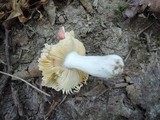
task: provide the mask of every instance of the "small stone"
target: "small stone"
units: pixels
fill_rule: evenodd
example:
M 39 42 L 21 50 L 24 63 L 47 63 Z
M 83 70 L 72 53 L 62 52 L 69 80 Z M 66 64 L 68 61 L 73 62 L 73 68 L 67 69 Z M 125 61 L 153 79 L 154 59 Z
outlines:
M 75 99 L 78 101 L 82 101 L 84 99 L 81 97 L 76 97 Z
M 39 68 L 35 68 L 35 66 L 30 65 L 29 70 L 28 70 L 30 74 L 31 77 L 37 77 L 41 76 L 41 72 L 37 69 Z
M 126 76 L 125 79 L 127 83 L 134 83 L 129 76 Z
M 131 91 L 134 91 L 135 88 L 134 85 L 129 85 L 129 87 L 128 85 L 126 89 L 129 95 L 130 93 L 131 95 Z
M 123 79 L 119 79 L 118 82 L 122 82 L 121 83 L 126 81 Z
M 41 76 L 41 71 L 39 71 L 38 66 L 38 65 L 37 61 L 34 60 L 29 66 L 28 71 L 31 77 L 37 77 Z
M 65 23 L 65 20 L 63 16 L 59 16 L 58 20 L 61 24 Z

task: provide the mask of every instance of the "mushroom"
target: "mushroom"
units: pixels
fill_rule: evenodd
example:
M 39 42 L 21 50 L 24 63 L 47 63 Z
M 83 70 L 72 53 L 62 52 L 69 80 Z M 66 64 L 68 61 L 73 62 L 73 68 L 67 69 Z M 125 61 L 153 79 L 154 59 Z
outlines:
M 110 78 L 117 75 L 122 73 L 124 65 L 123 61 L 121 57 L 117 55 L 97 56 L 85 56 L 85 48 L 83 44 L 83 43 L 76 39 L 74 35 L 74 31 L 66 32 L 65 32 L 63 26 L 59 31 L 58 35 L 61 40 L 55 45 L 51 45 L 45 44 L 45 46 L 38 61 L 39 63 L 39 70 L 41 70 L 43 76 L 42 81 L 42 85 L 45 86 L 50 87 L 58 91 L 62 90 L 62 92 L 68 94 L 78 92 L 83 85 L 84 84 L 85 84 L 88 78 L 88 74 L 98 77 L 106 78 Z

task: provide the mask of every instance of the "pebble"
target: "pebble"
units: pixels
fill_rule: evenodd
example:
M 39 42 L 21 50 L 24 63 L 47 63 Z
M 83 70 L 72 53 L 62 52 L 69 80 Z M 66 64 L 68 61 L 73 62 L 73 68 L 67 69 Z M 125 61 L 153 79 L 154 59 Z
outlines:
M 59 16 L 58 21 L 62 24 L 66 22 L 63 16 Z

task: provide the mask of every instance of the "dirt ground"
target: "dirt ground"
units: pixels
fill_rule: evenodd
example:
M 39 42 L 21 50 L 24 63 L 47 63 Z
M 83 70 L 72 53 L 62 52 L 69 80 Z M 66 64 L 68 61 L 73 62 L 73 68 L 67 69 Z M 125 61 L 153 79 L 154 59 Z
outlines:
M 11 83 L 7 84 L 1 97 L 0 98 L 0 120 L 70 120 L 160 120 L 160 42 L 160 28 L 156 25 L 155 20 L 150 20 L 141 16 L 129 24 L 124 23 L 124 19 L 121 15 L 119 8 L 127 2 L 120 0 L 91 0 L 95 12 L 90 16 L 78 0 L 74 0 L 69 2 L 64 2 L 64 4 L 59 4 L 55 1 L 55 6 L 46 5 L 44 11 L 43 10 L 44 20 L 40 21 L 36 19 L 36 15 L 33 19 L 22 25 L 17 24 L 12 30 L 11 39 L 12 37 L 14 49 L 12 55 L 13 74 L 22 77 L 35 86 L 52 95 L 52 97 L 48 97 L 38 92 L 23 82 L 13 79 Z M 45 43 L 51 44 L 56 44 L 58 41 L 56 37 L 57 31 L 62 26 L 64 26 L 66 31 L 74 30 L 77 38 L 84 43 L 87 55 L 98 55 L 119 54 L 125 61 L 125 69 L 123 75 L 120 75 L 111 79 L 103 79 L 90 76 L 87 84 L 82 87 L 79 93 L 72 95 L 65 95 L 52 89 L 40 86 L 42 76 L 36 78 L 37 73 L 36 69 L 38 68 L 37 61 L 43 48 Z M 3 69 L 3 61 L 5 61 L 4 52 L 4 44 L 2 41 L 4 38 L 4 30 L 0 30 L 0 69 Z M 51 23 L 48 18 L 55 19 L 55 23 Z M 51 11 L 54 13 L 51 17 L 47 11 Z M 55 13 L 53 11 L 53 7 L 57 7 Z M 33 74 L 28 75 L 28 71 Z

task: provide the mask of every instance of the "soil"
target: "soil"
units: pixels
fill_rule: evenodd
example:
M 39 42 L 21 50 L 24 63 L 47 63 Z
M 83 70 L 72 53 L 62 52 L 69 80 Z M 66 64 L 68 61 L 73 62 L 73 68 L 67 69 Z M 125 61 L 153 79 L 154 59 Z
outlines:
M 130 23 L 126 23 L 123 18 L 119 8 L 127 2 L 120 0 L 89 0 L 93 6 L 93 13 L 89 14 L 79 1 L 75 0 L 62 3 L 55 1 L 55 7 L 53 3 L 45 5 L 44 10 L 42 14 L 44 15 L 43 20 L 39 20 L 36 16 L 26 23 L 22 25 L 16 24 L 12 31 L 11 37 L 13 41 L 12 63 L 13 69 L 13 74 L 23 78 L 35 86 L 50 94 L 52 97 L 48 97 L 38 92 L 23 82 L 13 79 L 5 87 L 2 95 L 0 98 L 0 120 L 42 120 L 46 119 L 51 120 L 156 120 L 160 119 L 160 33 L 159 35 L 160 28 L 156 22 L 156 20 L 146 18 L 141 15 L 136 19 Z M 52 89 L 41 86 L 42 75 L 38 70 L 37 61 L 43 48 L 45 43 L 51 44 L 55 44 L 58 42 L 56 35 L 61 26 L 64 26 L 66 31 L 74 30 L 75 32 L 76 38 L 83 42 L 86 49 L 86 55 L 101 55 L 116 54 L 121 56 L 125 61 L 125 67 L 123 75 L 118 76 L 110 79 L 103 79 L 90 76 L 86 86 L 85 84 L 81 89 L 80 92 L 72 95 L 65 95 Z M 0 67 L 1 71 L 5 60 L 4 53 L 4 43 L 1 42 L 4 38 L 4 30 L 0 30 Z

